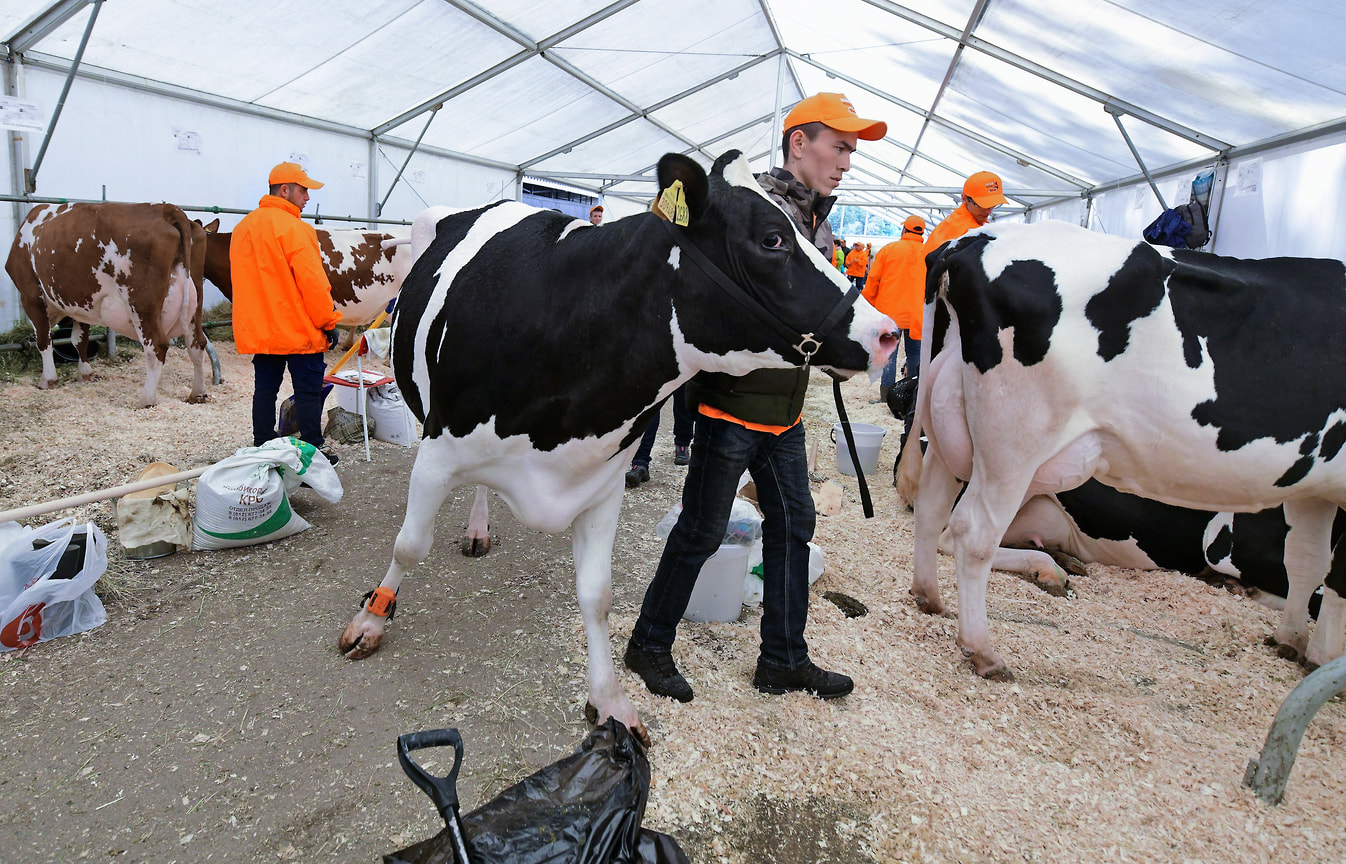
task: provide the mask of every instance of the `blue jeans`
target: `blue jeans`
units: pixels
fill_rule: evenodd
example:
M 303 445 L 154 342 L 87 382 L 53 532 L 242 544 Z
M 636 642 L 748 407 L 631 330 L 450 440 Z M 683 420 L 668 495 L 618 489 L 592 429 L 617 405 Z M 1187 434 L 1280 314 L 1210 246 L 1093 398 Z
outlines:
M 809 599 L 808 570 L 810 541 L 815 527 L 815 513 L 809 486 L 803 427 L 799 423 L 779 435 L 751 430 L 727 421 L 699 415 L 696 419 L 690 464 L 683 493 L 683 511 L 668 539 L 654 577 L 645 595 L 639 617 L 633 629 L 632 642 L 648 651 L 670 651 L 702 565 L 722 543 L 740 476 L 746 467 L 754 480 L 763 517 L 764 594 L 759 663 L 781 669 L 795 669 L 809 661 L 804 633 Z
M 907 373 L 905 377 L 915 377 L 919 375 L 920 355 L 920 338 L 913 338 L 910 330 L 903 330 L 903 338 Z M 895 385 L 897 368 L 898 352 L 894 351 L 881 374 L 881 386 L 890 388 Z
M 254 447 L 277 437 L 277 399 L 287 364 L 295 396 L 295 406 L 301 440 L 320 448 L 324 441 L 321 429 L 321 415 L 324 398 L 325 359 L 322 353 L 307 354 L 274 355 L 260 354 L 254 355 L 255 386 L 252 409 Z
M 693 436 L 694 418 L 686 403 L 684 383 L 669 398 L 673 412 L 673 433 L 675 445 L 682 446 L 690 444 Z M 651 420 L 644 434 L 641 442 L 632 460 L 632 465 L 642 465 L 649 468 L 652 450 L 657 435 L 659 424 L 659 417 L 657 413 Z

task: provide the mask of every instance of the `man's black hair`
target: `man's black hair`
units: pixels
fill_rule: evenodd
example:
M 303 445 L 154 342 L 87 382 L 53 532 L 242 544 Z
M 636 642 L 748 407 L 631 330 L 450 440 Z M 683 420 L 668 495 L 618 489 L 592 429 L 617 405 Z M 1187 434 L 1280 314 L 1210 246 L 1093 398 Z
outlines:
M 792 127 L 784 132 L 782 140 L 782 165 L 789 160 L 790 154 L 789 142 L 794 130 L 803 131 L 808 141 L 814 141 L 823 128 L 827 128 L 825 123 L 817 120 L 807 123 Z
M 269 184 L 269 194 L 273 196 L 279 196 L 279 191 L 282 186 L 287 184 Z

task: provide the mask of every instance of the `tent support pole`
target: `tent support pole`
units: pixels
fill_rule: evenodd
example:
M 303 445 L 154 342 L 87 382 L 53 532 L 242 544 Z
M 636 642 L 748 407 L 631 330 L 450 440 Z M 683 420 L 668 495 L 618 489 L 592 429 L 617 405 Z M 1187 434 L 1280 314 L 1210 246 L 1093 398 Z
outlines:
M 402 176 L 410 161 L 419 148 L 422 140 L 438 111 L 444 106 L 441 102 L 433 107 L 426 122 L 394 179 L 383 199 L 378 203 L 376 215 L 381 215 L 383 209 Z
M 1118 109 L 1105 105 L 1105 109 L 1113 118 L 1124 140 L 1140 168 L 1147 182 L 1164 210 L 1169 209 L 1165 201 L 1153 179 L 1141 155 L 1123 125 L 1121 119 L 1121 114 Z
M 26 181 L 26 190 L 29 194 L 36 192 L 36 181 L 39 170 L 63 109 L 67 96 L 79 67 L 97 17 L 104 0 L 95 0 L 79 46 L 67 75 L 51 120 L 48 125 L 47 131 Z

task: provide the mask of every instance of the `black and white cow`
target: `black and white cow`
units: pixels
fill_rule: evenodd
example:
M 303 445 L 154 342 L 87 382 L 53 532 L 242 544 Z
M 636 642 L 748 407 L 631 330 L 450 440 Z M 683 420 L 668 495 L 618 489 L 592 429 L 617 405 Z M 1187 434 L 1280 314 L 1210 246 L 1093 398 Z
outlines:
M 644 733 L 635 709 L 617 684 L 609 641 L 610 567 L 626 468 L 651 417 L 676 388 L 702 369 L 740 375 L 757 368 L 800 366 L 813 341 L 783 336 L 780 329 L 728 297 L 706 268 L 734 274 L 733 282 L 797 334 L 807 335 L 850 298 L 846 281 L 761 191 L 744 158 L 734 150 L 717 160 L 709 176 L 692 159 L 669 153 L 658 166 L 660 188 L 682 181 L 691 223 L 679 229 L 651 212 L 601 226 L 511 201 L 456 214 L 441 210 L 418 218 L 411 237 L 416 260 L 402 290 L 393 323 L 393 365 L 399 388 L 425 428 L 410 482 L 407 512 L 387 575 L 339 639 L 348 658 L 366 657 L 379 646 L 392 598 L 404 574 L 429 552 L 436 512 L 455 486 L 476 482 L 496 489 L 522 523 L 543 531 L 573 529 L 578 594 L 588 642 L 589 700 L 600 720 L 610 716 Z M 849 306 L 810 359 L 813 364 L 844 376 L 880 369 L 896 345 L 894 323 L 861 299 Z
M 947 526 L 957 566 L 959 645 L 982 677 L 1013 677 L 990 643 L 986 612 L 986 579 L 1006 528 L 1028 497 L 1077 487 L 1092 477 L 1124 491 L 1187 508 L 1250 513 L 1283 504 L 1288 525 L 1285 560 L 1289 584 L 1286 608 L 1273 639 L 1314 665 L 1339 656 L 1346 631 L 1346 579 L 1331 573 L 1312 640 L 1308 638 L 1307 602 L 1329 571 L 1331 526 L 1339 505 L 1346 503 L 1346 459 L 1337 458 L 1346 439 L 1346 380 L 1338 361 L 1346 352 L 1346 266 L 1338 261 L 1299 259 L 1240 260 L 1163 248 L 1049 222 L 989 227 L 965 236 L 931 256 L 927 298 L 937 301 L 927 320 L 921 376 L 917 422 L 931 441 L 920 471 L 912 593 L 925 610 L 943 614 L 935 570 L 938 539 Z M 899 486 L 910 488 L 913 458 L 905 453 Z M 956 505 L 960 477 L 970 482 Z
M 1014 516 L 996 553 L 992 569 L 1021 573 L 1052 594 L 1063 594 L 1067 585 L 1063 566 L 1080 575 L 1079 562 L 1140 569 L 1173 570 L 1239 590 L 1271 608 L 1282 609 L 1289 585 L 1285 567 L 1285 540 L 1289 529 L 1282 506 L 1250 513 L 1215 512 L 1185 508 L 1128 494 L 1091 479 L 1077 488 L 1029 498 Z M 1337 561 L 1338 542 L 1346 529 L 1346 511 L 1338 510 L 1332 529 L 1333 570 L 1341 566 Z M 1310 605 L 1310 617 L 1317 617 L 1317 594 Z

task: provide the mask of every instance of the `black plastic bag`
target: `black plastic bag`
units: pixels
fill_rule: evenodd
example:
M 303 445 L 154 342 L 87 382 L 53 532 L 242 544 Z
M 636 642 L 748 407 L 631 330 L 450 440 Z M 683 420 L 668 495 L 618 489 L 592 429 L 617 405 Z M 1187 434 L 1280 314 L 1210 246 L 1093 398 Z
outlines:
M 640 827 L 649 791 L 650 767 L 641 744 L 617 721 L 611 718 L 588 736 L 575 754 L 552 764 L 507 789 L 480 808 L 460 817 L 457 812 L 456 777 L 463 750 L 457 730 L 438 730 L 399 737 L 399 757 L 408 776 L 430 796 L 445 819 L 446 828 L 433 838 L 384 857 L 384 864 L 687 864 L 688 860 L 673 837 Z M 444 778 L 434 778 L 409 759 L 410 750 L 451 744 L 457 749 L 453 770 Z M 464 862 L 454 848 L 464 846 L 469 858 Z

